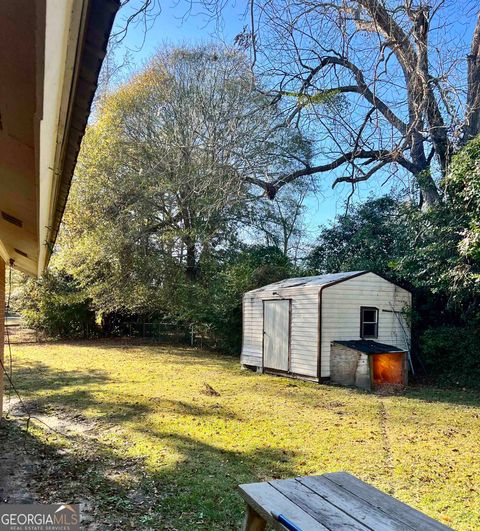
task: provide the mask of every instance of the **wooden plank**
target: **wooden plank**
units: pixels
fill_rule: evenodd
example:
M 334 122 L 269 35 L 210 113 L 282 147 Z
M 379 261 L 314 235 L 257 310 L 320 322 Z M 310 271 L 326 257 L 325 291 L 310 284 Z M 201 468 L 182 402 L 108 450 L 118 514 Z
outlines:
M 370 530 L 371 528 L 363 524 L 359 521 L 331 503 L 303 484 L 295 479 L 289 479 L 287 480 L 277 480 L 269 482 L 272 486 L 311 516 L 324 525 L 329 529 L 345 531 L 349 530 L 354 531 Z
M 377 531 L 412 531 L 412 529 L 418 530 L 418 527 L 412 527 L 393 517 L 383 510 L 370 504 L 369 502 L 354 495 L 328 479 L 324 476 L 314 476 L 310 477 L 297 478 L 299 482 L 306 486 L 333 505 L 350 515 L 369 529 Z
M 258 514 L 277 530 L 284 531 L 285 527 L 273 518 L 272 513 L 282 514 L 294 523 L 304 531 L 323 531 L 329 528 L 320 523 L 273 487 L 268 483 L 252 483 L 238 486 L 240 493 L 246 501 L 253 509 Z
M 422 531 L 430 531 L 447 530 L 451 528 L 433 519 L 419 511 L 402 502 L 349 474 L 340 472 L 325 474 L 323 477 L 337 485 L 373 506 L 381 509 L 396 519 L 401 521 L 414 529 L 422 529 Z
M 257 512 L 253 510 L 251 506 L 247 505 L 246 513 L 243 525 L 243 531 L 264 531 L 267 523 L 264 518 L 261 517 Z

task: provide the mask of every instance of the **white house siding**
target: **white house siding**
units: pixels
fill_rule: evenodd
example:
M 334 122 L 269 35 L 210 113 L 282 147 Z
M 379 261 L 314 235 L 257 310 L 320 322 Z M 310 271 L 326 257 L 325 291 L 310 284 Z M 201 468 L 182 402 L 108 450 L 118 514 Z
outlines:
M 311 377 L 317 377 L 318 339 L 318 296 L 319 286 L 308 287 L 302 286 L 298 288 L 288 288 L 249 293 L 244 296 L 243 305 L 243 343 L 241 359 L 242 364 L 262 367 L 263 321 L 263 300 L 272 299 L 292 299 L 291 331 L 290 372 Z M 277 295 L 272 295 L 274 290 Z
M 397 311 L 401 311 L 406 307 L 411 307 L 411 293 L 395 285 L 372 273 L 362 275 L 331 286 L 324 287 L 322 294 L 321 358 L 321 377 L 328 377 L 330 373 L 330 345 L 333 340 L 345 340 L 360 339 L 360 306 L 372 306 L 379 308 L 379 324 L 377 341 L 403 348 L 407 347 L 404 334 L 395 314 L 391 312 L 392 307 Z M 405 329 L 409 335 L 409 327 L 404 323 Z M 385 313 L 381 310 L 390 310 Z

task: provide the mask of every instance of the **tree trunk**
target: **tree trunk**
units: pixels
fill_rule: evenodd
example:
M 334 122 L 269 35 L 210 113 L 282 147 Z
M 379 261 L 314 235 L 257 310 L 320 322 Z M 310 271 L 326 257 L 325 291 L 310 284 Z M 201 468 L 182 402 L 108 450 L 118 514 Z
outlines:
M 468 68 L 467 75 L 467 98 L 466 121 L 464 129 L 463 143 L 466 143 L 480 133 L 480 12 L 477 17 L 477 21 L 472 40 L 470 53 L 467 57 L 467 64 Z
M 420 205 L 423 210 L 427 210 L 431 208 L 440 203 L 441 199 L 439 192 L 435 183 L 430 173 L 430 169 L 428 167 L 414 175 L 415 178 L 418 184 L 421 195 Z
M 432 177 L 430 168 L 431 164 L 427 158 L 425 153 L 424 140 L 421 134 L 416 129 L 411 136 L 411 145 L 410 154 L 413 165 L 412 172 L 417 183 L 421 194 L 420 205 L 423 209 L 428 209 L 439 203 L 441 198 L 435 182 Z M 423 121 L 418 124 L 419 128 L 423 128 Z M 413 108 L 412 112 L 414 116 L 416 112 Z
M 186 248 L 186 267 L 185 272 L 187 280 L 193 281 L 197 279 L 199 273 L 196 261 L 196 252 L 195 243 L 192 239 L 188 237 L 184 241 Z

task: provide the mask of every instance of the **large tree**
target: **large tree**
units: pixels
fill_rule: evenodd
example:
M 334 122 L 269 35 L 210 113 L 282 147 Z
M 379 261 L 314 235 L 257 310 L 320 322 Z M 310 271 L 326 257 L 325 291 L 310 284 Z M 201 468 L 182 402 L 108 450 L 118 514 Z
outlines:
M 158 54 L 145 69 L 100 102 L 97 119 L 88 129 L 83 144 L 60 245 L 62 249 L 59 260 L 88 290 L 98 307 L 111 310 L 124 308 L 135 311 L 169 307 L 174 300 L 165 287 L 198 280 L 214 255 L 225 251 L 235 240 L 244 220 L 245 202 L 253 199 L 250 180 L 279 175 L 286 168 L 293 170 L 299 166 L 298 155 L 308 158 L 309 145 L 297 131 L 274 126 L 281 121 L 281 115 L 258 90 L 243 53 L 232 49 L 201 46 L 193 48 L 175 48 Z
M 305 176 L 326 174 L 331 183 L 347 182 L 353 186 L 378 174 L 384 180 L 396 175 L 410 177 L 420 195 L 420 202 L 428 206 L 441 202 L 443 192 L 441 184 L 454 151 L 480 132 L 480 19 L 472 25 L 479 8 L 474 1 L 418 0 L 289 0 L 278 2 L 267 0 L 249 0 L 246 15 L 248 24 L 236 43 L 251 50 L 254 71 L 263 74 L 273 103 L 281 101 L 285 112 L 285 124 L 309 129 L 317 141 L 315 162 L 303 161 L 302 167 L 262 182 L 254 180 L 271 197 L 285 184 Z M 217 0 L 204 0 L 190 4 L 201 4 L 217 17 L 226 2 Z

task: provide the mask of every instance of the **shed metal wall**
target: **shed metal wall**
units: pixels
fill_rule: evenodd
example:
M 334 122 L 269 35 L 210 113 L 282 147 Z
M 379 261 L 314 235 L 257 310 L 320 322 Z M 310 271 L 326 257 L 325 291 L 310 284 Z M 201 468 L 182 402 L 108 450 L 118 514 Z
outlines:
M 318 329 L 319 325 L 318 318 L 318 296 L 319 286 L 308 287 L 302 286 L 275 290 L 276 296 L 270 291 L 259 292 L 245 295 L 243 301 L 243 343 L 241 359 L 242 364 L 258 367 L 262 367 L 263 327 L 263 301 L 271 299 L 292 299 L 290 372 L 315 378 L 317 374 L 318 344 Z
M 407 291 L 371 272 L 325 288 L 322 293 L 321 356 L 321 377 L 330 377 L 330 347 L 332 341 L 339 340 L 360 339 L 360 306 L 371 306 L 379 309 L 378 335 L 376 341 L 408 349 L 402 329 L 397 317 L 392 311 L 392 306 L 395 311 L 400 312 L 406 307 L 411 307 L 411 294 Z M 404 322 L 405 331 L 410 334 L 409 326 Z

